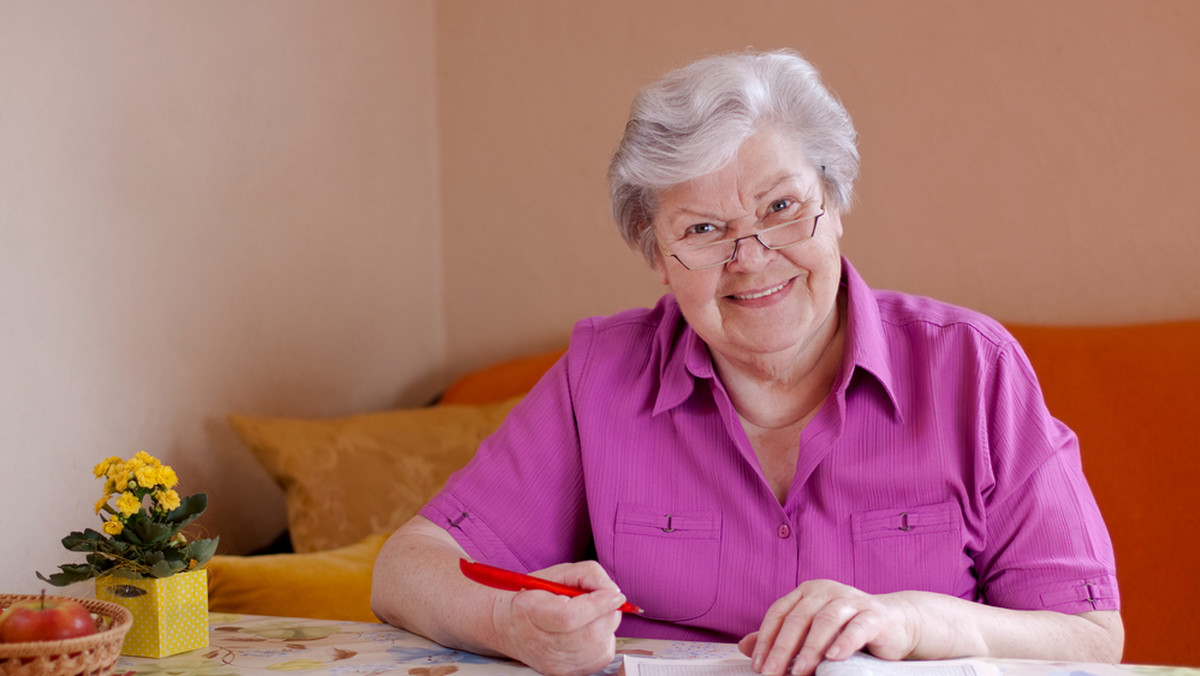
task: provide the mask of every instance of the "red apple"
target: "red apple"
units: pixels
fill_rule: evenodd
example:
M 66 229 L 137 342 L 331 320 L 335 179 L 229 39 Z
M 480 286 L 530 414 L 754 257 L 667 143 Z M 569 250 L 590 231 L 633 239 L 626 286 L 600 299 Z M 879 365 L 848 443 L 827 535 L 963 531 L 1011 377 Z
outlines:
M 83 605 L 73 600 L 60 597 L 46 597 L 44 590 L 40 598 L 14 602 L 0 614 L 0 642 L 19 642 L 61 640 L 93 634 L 96 630 L 94 618 Z

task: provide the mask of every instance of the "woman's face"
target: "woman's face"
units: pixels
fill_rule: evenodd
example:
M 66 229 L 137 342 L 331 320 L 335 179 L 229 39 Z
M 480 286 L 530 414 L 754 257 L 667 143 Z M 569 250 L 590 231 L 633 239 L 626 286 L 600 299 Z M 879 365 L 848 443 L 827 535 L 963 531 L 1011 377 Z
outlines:
M 811 239 L 787 248 L 769 251 L 752 237 L 739 242 L 735 258 L 722 266 L 692 271 L 660 250 L 655 265 L 664 284 L 675 294 L 685 318 L 716 356 L 735 361 L 790 358 L 819 354 L 837 332 L 837 299 L 841 270 L 839 241 L 842 231 L 839 213 L 826 205 Z M 654 234 L 669 251 L 677 251 L 688 237 L 720 230 L 725 238 L 750 236 L 772 222 L 772 212 L 794 208 L 819 210 L 824 198 L 819 170 L 808 162 L 790 134 L 779 128 L 768 128 L 750 137 L 740 148 L 735 158 L 723 169 L 659 193 L 658 208 L 654 214 Z

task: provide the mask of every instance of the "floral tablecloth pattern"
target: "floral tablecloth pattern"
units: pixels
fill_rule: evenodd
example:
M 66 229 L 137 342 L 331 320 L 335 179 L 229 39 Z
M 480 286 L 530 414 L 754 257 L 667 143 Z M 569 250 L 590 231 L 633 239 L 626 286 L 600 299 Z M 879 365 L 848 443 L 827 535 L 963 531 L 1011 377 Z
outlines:
M 412 676 L 480 676 L 518 674 L 528 676 L 533 672 L 518 662 L 487 657 L 447 648 L 418 636 L 384 624 L 212 613 L 210 617 L 210 643 L 208 647 L 159 659 L 121 657 L 113 673 L 131 676 L 236 676 L 240 674 L 275 674 L 283 672 L 342 675 L 405 674 Z M 716 644 L 618 639 L 618 658 L 603 673 L 617 673 L 620 665 L 620 656 L 628 652 L 669 657 L 721 657 L 736 654 L 736 647 L 728 644 Z
M 418 636 L 384 624 L 212 613 L 210 617 L 210 646 L 160 659 L 121 657 L 113 673 L 128 676 L 228 676 L 281 673 L 346 675 L 403 674 L 410 676 L 501 676 L 513 674 L 528 676 L 534 672 L 518 662 L 482 656 L 445 647 Z M 1200 669 L 1183 668 L 1087 665 L 991 660 L 1004 676 L 1200 676 Z M 619 638 L 616 660 L 604 670 L 605 674 L 617 674 L 624 654 L 681 659 L 720 659 L 739 655 L 733 644 Z

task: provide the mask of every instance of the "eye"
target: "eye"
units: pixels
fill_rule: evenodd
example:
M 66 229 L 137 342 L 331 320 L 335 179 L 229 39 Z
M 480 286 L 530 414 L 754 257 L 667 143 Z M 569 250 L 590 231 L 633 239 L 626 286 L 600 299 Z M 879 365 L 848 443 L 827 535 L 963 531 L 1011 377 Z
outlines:
M 700 223 L 691 226 L 685 230 L 684 237 L 694 236 L 703 236 L 715 234 L 717 231 L 717 227 L 711 223 Z
M 786 211 L 793 206 L 794 202 L 793 200 L 786 198 L 778 199 L 770 203 L 768 211 L 772 213 L 777 213 Z

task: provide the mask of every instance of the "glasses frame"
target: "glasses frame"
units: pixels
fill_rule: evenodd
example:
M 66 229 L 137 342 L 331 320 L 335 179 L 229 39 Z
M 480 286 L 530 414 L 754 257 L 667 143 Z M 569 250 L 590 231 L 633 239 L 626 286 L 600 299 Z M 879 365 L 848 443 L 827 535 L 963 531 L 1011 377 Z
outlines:
M 689 271 L 705 270 L 724 266 L 735 259 L 741 242 L 746 239 L 755 238 L 766 250 L 775 251 L 795 246 L 808 241 L 814 237 L 820 217 L 825 215 L 823 204 L 820 212 L 813 216 L 807 216 L 769 227 L 747 235 L 694 247 L 691 251 L 695 251 L 732 244 L 729 256 L 720 262 L 696 267 L 690 266 L 680 257 L 679 253 L 670 251 L 662 241 L 656 237 L 657 242 L 662 253 L 666 256 L 673 258 Z M 791 226 L 812 217 L 813 221 L 813 229 L 808 235 L 794 242 L 777 246 L 768 245 L 760 236 L 774 230 Z

